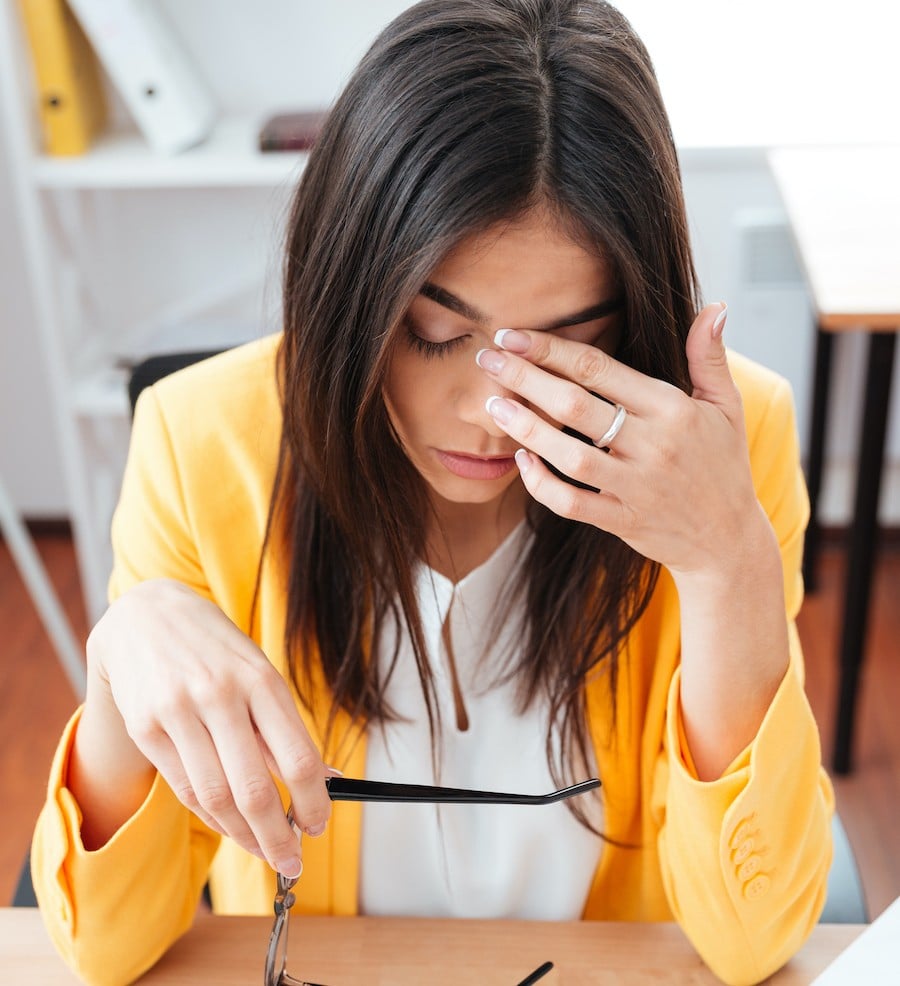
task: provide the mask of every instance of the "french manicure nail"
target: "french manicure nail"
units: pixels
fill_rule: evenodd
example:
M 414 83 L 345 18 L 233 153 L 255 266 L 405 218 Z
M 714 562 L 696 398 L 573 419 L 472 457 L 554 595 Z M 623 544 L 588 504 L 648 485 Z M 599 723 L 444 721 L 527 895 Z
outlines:
M 524 475 L 530 467 L 532 463 L 532 459 L 530 453 L 524 449 L 518 449 L 515 453 L 515 460 L 521 474 Z
M 499 373 L 506 361 L 506 355 L 495 350 L 487 349 L 480 349 L 476 355 L 476 361 L 481 368 L 491 373 Z
M 499 329 L 495 335 L 494 341 L 496 345 L 508 351 L 520 354 L 526 353 L 530 347 L 531 343 L 530 339 L 525 333 L 512 329 Z
M 485 403 L 485 407 L 488 413 L 497 421 L 502 424 L 508 424 L 512 421 L 515 411 L 514 407 L 511 403 L 496 395 L 492 395 Z
M 722 305 L 722 309 L 717 316 L 713 324 L 711 333 L 713 338 L 718 338 L 722 335 L 728 311 L 727 305 L 724 303 L 719 303 Z
M 278 872 L 288 879 L 297 879 L 302 873 L 302 861 L 297 857 L 293 857 L 275 864 Z

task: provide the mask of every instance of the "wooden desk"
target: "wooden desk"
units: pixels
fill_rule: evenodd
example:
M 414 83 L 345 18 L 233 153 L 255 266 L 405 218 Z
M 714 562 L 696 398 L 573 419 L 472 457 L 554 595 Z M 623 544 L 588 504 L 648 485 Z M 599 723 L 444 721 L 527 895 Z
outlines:
M 865 651 L 867 621 L 877 528 L 877 517 L 896 338 L 900 322 L 900 146 L 774 150 L 769 155 L 770 165 L 785 205 L 817 315 L 816 351 L 807 479 L 812 507 L 804 560 L 804 575 L 808 588 L 814 588 L 819 529 L 817 511 L 824 456 L 828 398 L 834 335 L 848 330 L 867 333 L 869 348 L 862 425 L 857 450 L 858 460 L 854 511 L 844 597 L 845 603 L 840 654 L 840 682 L 833 757 L 834 771 L 842 774 L 850 771 L 854 714 L 859 678 Z
M 477 983 L 481 986 L 513 986 L 546 960 L 553 961 L 556 969 L 539 984 L 638 984 L 645 983 L 714 984 L 719 981 L 705 968 L 677 926 L 670 924 L 566 923 L 357 918 L 303 918 L 292 922 L 288 972 L 328 986 L 391 986 Z M 230 918 L 204 916 L 140 982 L 142 986 L 256 986 L 261 983 L 265 951 L 272 922 L 264 917 Z M 0 908 L 0 982 L 33 986 L 74 986 L 78 983 L 52 949 L 36 908 Z M 805 986 L 866 927 L 853 925 L 818 925 L 802 951 L 769 982 L 782 986 Z

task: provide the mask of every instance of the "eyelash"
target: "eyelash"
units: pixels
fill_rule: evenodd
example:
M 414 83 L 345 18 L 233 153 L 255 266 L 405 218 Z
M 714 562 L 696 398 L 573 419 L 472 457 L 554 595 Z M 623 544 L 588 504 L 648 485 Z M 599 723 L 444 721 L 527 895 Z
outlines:
M 410 323 L 406 322 L 405 325 L 407 337 L 407 341 L 411 348 L 428 360 L 437 357 L 439 358 L 450 354 L 456 347 L 464 342 L 468 337 L 467 335 L 459 336 L 444 342 L 435 342 L 424 338 L 416 333 Z
M 465 341 L 468 336 L 460 336 L 444 342 L 433 342 L 418 335 L 407 322 L 406 329 L 408 342 L 412 348 L 427 359 L 448 355 L 452 350 Z

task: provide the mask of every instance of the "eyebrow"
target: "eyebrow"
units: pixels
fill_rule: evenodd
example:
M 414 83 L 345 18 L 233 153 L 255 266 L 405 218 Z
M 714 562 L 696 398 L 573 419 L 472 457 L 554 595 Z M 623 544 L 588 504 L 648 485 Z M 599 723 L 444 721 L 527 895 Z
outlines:
M 490 324 L 490 318 L 486 315 L 449 291 L 430 282 L 425 282 L 420 289 L 420 294 L 474 323 L 486 327 Z M 624 305 L 624 298 L 620 296 L 599 303 L 588 308 L 537 327 L 536 331 L 548 331 L 577 325 L 598 319 L 621 309 Z

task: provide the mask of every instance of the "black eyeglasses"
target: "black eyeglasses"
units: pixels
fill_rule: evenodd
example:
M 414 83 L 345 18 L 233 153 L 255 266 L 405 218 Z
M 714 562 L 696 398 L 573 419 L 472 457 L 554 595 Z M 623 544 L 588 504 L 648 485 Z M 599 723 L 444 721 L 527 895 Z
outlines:
M 337 801 L 413 803 L 538 805 L 552 804 L 597 789 L 601 783 L 599 779 L 592 778 L 544 795 L 529 795 L 491 792 L 434 786 L 401 784 L 330 776 L 325 781 L 330 800 Z M 296 901 L 293 889 L 299 878 L 287 878 L 277 872 L 276 894 L 274 900 L 275 919 L 266 955 L 264 986 L 323 986 L 294 978 L 286 972 L 289 910 Z M 287 813 L 288 822 L 293 826 L 294 820 L 292 806 Z

